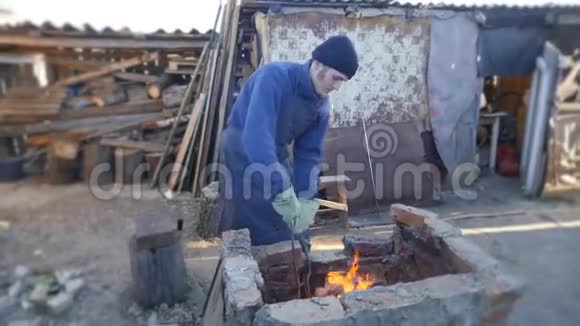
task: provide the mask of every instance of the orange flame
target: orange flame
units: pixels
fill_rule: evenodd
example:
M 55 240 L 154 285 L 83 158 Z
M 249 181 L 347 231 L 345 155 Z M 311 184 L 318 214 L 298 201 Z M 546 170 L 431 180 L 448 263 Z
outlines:
M 362 290 L 370 288 L 373 284 L 375 280 L 373 276 L 369 273 L 358 274 L 359 262 L 359 256 L 358 252 L 355 252 L 353 262 L 346 274 L 342 272 L 329 272 L 327 275 L 327 283 L 331 285 L 335 285 L 342 286 L 344 294 L 356 290 Z

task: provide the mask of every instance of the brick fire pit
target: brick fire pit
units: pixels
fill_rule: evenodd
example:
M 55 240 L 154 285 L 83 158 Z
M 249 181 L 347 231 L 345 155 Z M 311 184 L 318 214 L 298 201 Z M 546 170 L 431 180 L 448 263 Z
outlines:
M 294 254 L 300 270 L 305 270 L 304 257 L 298 244 L 292 253 L 290 242 L 251 248 L 248 230 L 231 231 L 223 233 L 222 262 L 223 293 L 225 310 L 224 321 L 225 325 L 419 325 L 496 325 L 504 322 L 514 303 L 522 294 L 524 283 L 503 270 L 499 263 L 470 241 L 462 237 L 460 231 L 439 219 L 433 212 L 397 204 L 391 207 L 391 214 L 397 224 L 391 236 L 364 236 L 346 235 L 343 240 L 345 247 L 342 251 L 312 252 L 311 259 L 310 293 L 305 292 L 306 287 L 301 287 L 302 299 L 297 299 L 296 283 L 288 280 L 290 256 Z M 370 289 L 353 291 L 336 296 L 314 296 L 315 289 L 327 287 L 328 272 L 344 272 L 352 266 L 355 252 L 358 256 L 359 273 L 373 276 L 373 284 Z

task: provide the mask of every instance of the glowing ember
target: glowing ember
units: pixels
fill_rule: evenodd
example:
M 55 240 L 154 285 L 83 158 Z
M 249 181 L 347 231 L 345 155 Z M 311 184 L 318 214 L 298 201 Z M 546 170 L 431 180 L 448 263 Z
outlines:
M 373 276 L 368 273 L 358 274 L 359 262 L 359 256 L 358 252 L 355 252 L 353 262 L 346 274 L 342 272 L 329 272 L 327 276 L 327 284 L 331 285 L 335 285 L 342 286 L 343 289 L 343 293 L 346 293 L 357 290 L 362 290 L 370 288 L 373 284 L 375 280 Z

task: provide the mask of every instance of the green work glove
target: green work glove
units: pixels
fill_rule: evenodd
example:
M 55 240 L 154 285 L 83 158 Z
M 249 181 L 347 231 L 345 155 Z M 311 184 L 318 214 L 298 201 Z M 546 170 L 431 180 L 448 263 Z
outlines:
M 300 198 L 299 200 L 300 204 L 300 213 L 295 223 L 294 232 L 299 234 L 307 230 L 314 222 L 315 216 L 319 208 L 319 204 L 317 201 L 313 200 L 304 199 Z
M 294 225 L 294 224 L 300 214 L 300 203 L 296 195 L 292 186 L 288 189 L 276 195 L 272 203 L 274 210 L 283 217 L 283 219 L 288 225 L 292 230 Z

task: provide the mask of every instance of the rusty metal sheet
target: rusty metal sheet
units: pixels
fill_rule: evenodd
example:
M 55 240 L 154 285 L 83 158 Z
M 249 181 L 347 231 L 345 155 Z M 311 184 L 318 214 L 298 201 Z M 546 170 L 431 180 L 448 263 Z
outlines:
M 429 20 L 424 18 L 405 19 L 404 17 L 388 16 L 353 18 L 330 14 L 310 12 L 282 15 L 266 16 L 266 33 L 262 38 L 266 62 L 273 61 L 285 61 L 302 62 L 310 58 L 312 50 L 331 35 L 344 34 L 351 38 L 359 55 L 359 70 L 352 80 L 343 84 L 342 88 L 331 95 L 331 127 L 345 127 L 360 126 L 362 117 L 368 123 L 392 123 L 410 121 L 417 118 L 421 110 L 427 107 L 426 84 L 426 75 L 429 41 Z
M 348 196 L 349 214 L 353 215 L 364 214 L 379 211 L 387 211 L 390 204 L 397 202 L 420 206 L 432 205 L 433 199 L 434 182 L 439 180 L 424 160 L 424 150 L 422 140 L 414 122 L 400 122 L 398 123 L 365 125 L 369 142 L 366 142 L 364 128 L 358 127 L 333 128 L 328 131 L 325 144 L 323 171 L 326 175 L 347 175 L 351 180 L 346 186 Z M 366 146 L 370 147 L 370 158 L 366 151 Z

